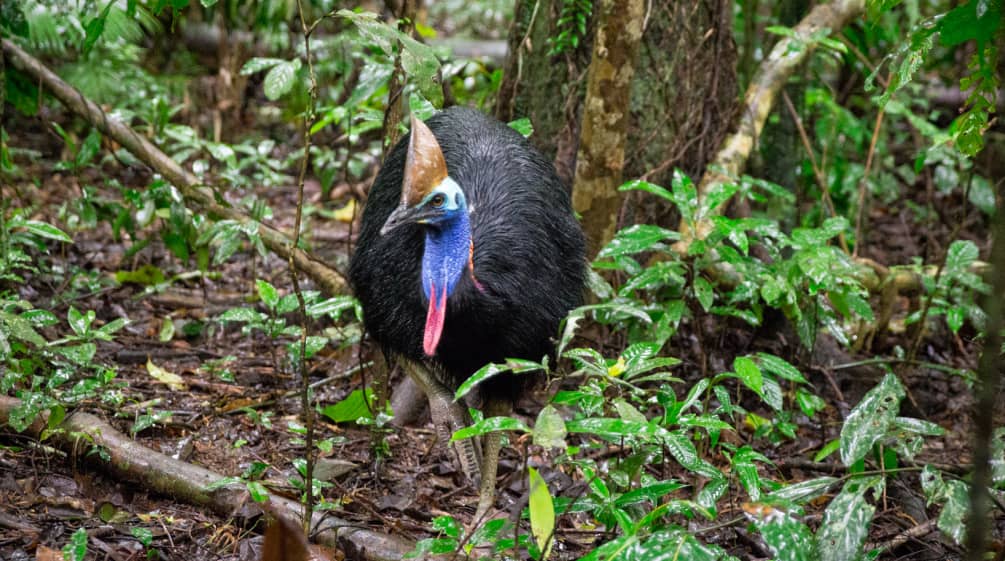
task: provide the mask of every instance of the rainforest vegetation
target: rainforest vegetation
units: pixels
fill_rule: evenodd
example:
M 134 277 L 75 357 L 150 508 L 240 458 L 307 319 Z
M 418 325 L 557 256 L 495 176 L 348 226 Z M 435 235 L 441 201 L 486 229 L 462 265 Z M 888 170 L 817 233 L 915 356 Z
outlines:
M 1005 408 L 1001 385 L 1005 280 L 1005 19 L 1001 0 L 649 0 L 54 0 L 2 0 L 0 18 L 0 560 L 306 560 L 308 539 L 315 558 L 361 560 L 433 559 L 842 561 L 1005 559 Z M 587 240 L 583 297 L 546 341 L 553 353 L 479 362 L 451 397 L 470 423 L 447 437 L 433 428 L 421 391 L 365 328 L 365 313 L 347 278 L 371 187 L 391 149 L 416 126 L 451 106 L 469 106 L 511 127 L 552 164 Z M 450 451 L 452 442 L 502 437 L 492 509 L 476 511 L 480 489 Z M 513 409 L 494 412 L 477 395 L 502 380 L 520 381 Z M 296 547 L 262 546 L 270 519 Z M 388 266 L 385 279 L 418 274 Z M 501 162 L 485 174 L 515 174 Z M 545 302 L 556 295 L 543 291 L 525 297 Z

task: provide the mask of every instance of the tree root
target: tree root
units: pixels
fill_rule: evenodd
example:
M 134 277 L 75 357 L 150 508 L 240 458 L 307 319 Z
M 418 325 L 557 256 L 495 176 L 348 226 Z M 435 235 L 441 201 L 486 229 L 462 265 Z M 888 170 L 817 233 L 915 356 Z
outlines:
M 175 459 L 138 444 L 103 420 L 89 413 L 75 412 L 67 416 L 47 441 L 78 459 L 85 459 L 117 477 L 137 483 L 149 490 L 209 509 L 221 516 L 251 518 L 261 515 L 263 508 L 250 500 L 248 493 L 242 485 L 230 485 L 207 491 L 207 486 L 225 477 L 210 470 Z M 323 513 L 315 513 L 311 525 L 316 540 L 324 545 L 346 551 L 346 558 L 374 561 L 397 561 L 414 548 L 413 544 L 401 538 L 368 529 Z M 303 508 L 299 502 L 274 495 L 268 510 L 278 515 L 298 520 L 302 518 Z M 7 426 L 11 411 L 21 404 L 21 400 L 0 395 L 0 426 Z M 38 438 L 46 428 L 48 415 L 43 415 L 22 434 Z M 101 460 L 97 454 L 87 454 L 93 448 L 98 448 L 107 456 L 107 461 Z
M 113 139 L 153 170 L 161 175 L 178 189 L 188 204 L 218 219 L 226 219 L 244 223 L 254 222 L 250 217 L 230 206 L 210 188 L 202 184 L 197 177 L 187 171 L 147 139 L 119 120 L 109 115 L 96 104 L 60 78 L 39 61 L 7 39 L 2 39 L 2 46 L 5 57 L 15 68 L 26 73 L 47 90 L 70 110 L 83 118 L 107 136 Z M 284 259 L 288 259 L 292 253 L 295 266 L 309 276 L 329 295 L 346 292 L 345 276 L 339 271 L 328 266 L 301 249 L 293 249 L 293 241 L 279 230 L 257 222 L 259 235 L 265 246 Z

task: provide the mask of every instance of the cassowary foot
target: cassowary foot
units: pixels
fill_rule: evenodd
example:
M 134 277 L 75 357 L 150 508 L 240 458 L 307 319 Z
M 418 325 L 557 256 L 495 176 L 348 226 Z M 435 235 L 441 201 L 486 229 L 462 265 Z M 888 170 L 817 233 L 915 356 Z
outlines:
M 406 371 L 425 393 L 429 402 L 430 414 L 439 440 L 452 448 L 463 473 L 477 486 L 482 484 L 482 453 L 479 439 L 463 439 L 451 443 L 453 433 L 470 425 L 471 421 L 466 408 L 453 400 L 453 393 L 423 365 L 406 360 L 403 361 Z

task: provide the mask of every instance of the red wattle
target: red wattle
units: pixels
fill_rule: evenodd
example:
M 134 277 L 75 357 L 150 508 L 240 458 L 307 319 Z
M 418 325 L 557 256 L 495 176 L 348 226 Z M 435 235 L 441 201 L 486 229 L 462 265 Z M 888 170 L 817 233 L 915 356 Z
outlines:
M 429 304 L 424 332 L 423 347 L 424 351 L 427 356 L 433 356 L 442 334 L 445 318 L 445 313 L 447 297 L 445 284 L 438 300 L 437 296 L 435 282 L 431 284 Z

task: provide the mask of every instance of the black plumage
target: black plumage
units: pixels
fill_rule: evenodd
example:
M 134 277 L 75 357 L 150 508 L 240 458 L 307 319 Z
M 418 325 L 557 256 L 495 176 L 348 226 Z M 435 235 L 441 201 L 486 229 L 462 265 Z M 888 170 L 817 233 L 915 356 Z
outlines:
M 512 357 L 539 360 L 551 351 L 559 323 L 569 310 L 580 304 L 586 275 L 585 244 L 582 231 L 573 214 L 568 194 L 551 165 L 521 134 L 471 108 L 454 107 L 441 112 L 425 122 L 440 144 L 448 173 L 464 192 L 470 214 L 474 275 L 481 289 L 466 271 L 448 302 L 443 333 L 434 358 L 423 353 L 423 331 L 428 302 L 421 288 L 420 273 L 424 244 L 424 226 L 414 223 L 404 224 L 383 235 L 381 229 L 390 214 L 399 206 L 409 137 L 402 139 L 390 153 L 371 189 L 363 215 L 361 231 L 350 268 L 350 280 L 363 307 L 367 330 L 391 356 L 400 355 L 434 367 L 448 378 L 442 381 L 453 388 L 485 364 Z M 489 395 L 499 392 L 511 397 L 517 386 L 508 376 L 488 380 L 481 390 Z

